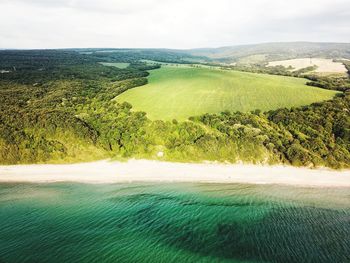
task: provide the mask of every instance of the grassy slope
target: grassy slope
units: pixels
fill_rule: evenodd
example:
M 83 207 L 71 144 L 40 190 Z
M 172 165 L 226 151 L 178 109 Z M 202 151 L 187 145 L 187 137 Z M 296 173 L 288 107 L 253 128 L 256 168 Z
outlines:
M 306 86 L 306 79 L 241 72 L 185 67 L 163 66 L 161 69 L 152 71 L 150 76 L 148 85 L 129 90 L 117 97 L 118 102 L 126 101 L 132 104 L 135 110 L 139 110 L 147 112 L 148 117 L 152 119 L 157 119 L 170 120 L 174 118 L 182 120 L 192 116 L 207 113 L 218 113 L 226 110 L 233 111 L 248 111 L 259 109 L 263 111 L 280 108 L 307 105 L 314 102 L 331 99 L 337 92 Z

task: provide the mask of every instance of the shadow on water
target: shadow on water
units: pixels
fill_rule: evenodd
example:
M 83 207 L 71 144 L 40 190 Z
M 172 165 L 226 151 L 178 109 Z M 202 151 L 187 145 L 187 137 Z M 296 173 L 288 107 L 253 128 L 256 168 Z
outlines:
M 253 216 L 247 220 L 236 220 L 235 217 L 229 218 L 214 217 L 215 221 L 209 222 L 202 217 L 211 213 L 210 209 L 211 205 L 216 208 L 220 207 L 245 209 L 252 214 L 257 212 L 263 204 L 262 202 L 247 202 L 243 203 L 227 202 L 212 202 L 184 200 L 182 198 L 165 196 L 157 194 L 138 194 L 127 197 L 127 201 L 142 203 L 141 208 L 128 216 L 124 223 L 123 228 L 136 228 L 145 235 L 156 235 L 164 244 L 205 256 L 226 259 L 235 259 L 259 262 L 342 262 L 350 262 L 350 212 L 310 207 L 283 207 L 275 206 L 267 212 L 259 220 L 254 220 Z M 177 206 L 177 210 L 183 210 L 184 206 L 190 205 L 194 206 L 194 213 L 199 213 L 200 217 L 192 216 L 192 219 L 174 220 L 174 214 L 163 215 L 162 208 L 164 201 L 172 203 L 172 207 Z

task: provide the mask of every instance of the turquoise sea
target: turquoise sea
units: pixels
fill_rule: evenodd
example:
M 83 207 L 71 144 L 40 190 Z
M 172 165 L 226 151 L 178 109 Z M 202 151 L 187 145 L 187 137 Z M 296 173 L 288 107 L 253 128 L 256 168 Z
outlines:
M 272 185 L 212 184 L 112 184 L 100 185 L 69 183 L 56 183 L 54 184 L 0 184 L 0 263 L 22 262 L 163 262 L 291 262 L 323 262 L 328 263 L 339 262 L 350 263 L 350 188 L 306 188 Z

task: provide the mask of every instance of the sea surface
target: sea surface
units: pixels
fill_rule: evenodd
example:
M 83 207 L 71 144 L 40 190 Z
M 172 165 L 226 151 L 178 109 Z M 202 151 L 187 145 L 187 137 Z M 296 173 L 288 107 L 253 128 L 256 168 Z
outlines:
M 323 262 L 328 263 L 339 262 L 350 263 L 350 188 L 306 188 L 272 185 L 214 184 L 101 184 L 55 183 L 53 184 L 0 184 L 0 263 L 21 262 L 119 262 L 266 262 Z

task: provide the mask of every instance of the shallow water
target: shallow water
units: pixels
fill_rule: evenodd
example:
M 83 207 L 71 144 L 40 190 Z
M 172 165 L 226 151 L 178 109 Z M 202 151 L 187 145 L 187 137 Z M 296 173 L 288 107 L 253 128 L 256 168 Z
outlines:
M 212 184 L 135 184 L 95 185 L 64 183 L 54 184 L 0 184 L 0 262 L 174 262 L 346 262 L 350 262 L 350 188 L 301 188 L 272 185 Z

